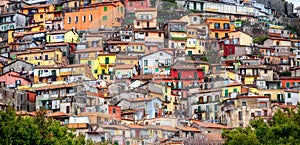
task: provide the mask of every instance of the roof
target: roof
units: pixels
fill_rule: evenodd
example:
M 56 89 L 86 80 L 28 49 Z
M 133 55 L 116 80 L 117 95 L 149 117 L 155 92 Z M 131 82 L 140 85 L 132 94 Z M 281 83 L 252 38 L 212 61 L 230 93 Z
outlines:
M 242 85 L 236 82 L 234 82 L 225 86 L 228 87 L 235 86 L 239 86 Z
M 121 55 L 117 55 L 117 58 L 115 59 L 138 59 L 138 57 L 136 56 L 131 56 Z
M 136 124 L 126 124 L 125 126 L 132 129 L 146 129 L 145 126 L 143 126 Z
M 44 4 L 40 5 L 34 5 L 28 6 L 24 6 L 23 9 L 37 8 L 40 8 L 49 7 L 53 4 Z
M 211 140 L 217 141 L 221 141 L 225 140 L 223 139 L 221 134 L 210 133 L 206 133 L 208 134 L 205 134 L 205 138 L 208 140 L 213 141 Z
M 282 104 L 274 103 L 272 107 L 276 106 L 284 109 L 288 108 L 293 109 L 297 108 L 297 105 L 288 105 Z
M 14 53 L 17 55 L 29 54 L 36 53 L 49 52 L 58 51 L 62 51 L 58 48 L 54 48 L 56 49 L 51 49 L 37 50 L 30 50 L 18 52 Z
M 56 112 L 48 114 L 45 116 L 50 117 L 56 117 L 69 116 L 69 115 L 63 112 Z
M 189 132 L 187 131 L 192 132 L 200 132 L 200 130 L 199 129 L 187 126 L 176 126 L 176 128 L 181 130 L 184 131 Z
M 126 127 L 121 125 L 100 125 L 100 127 L 105 128 L 107 128 L 119 130 L 128 130 L 130 129 Z
M 146 57 L 146 56 L 154 54 L 158 52 L 164 52 L 171 55 L 172 56 L 174 55 L 164 50 L 158 50 L 153 52 L 152 52 L 148 54 L 141 56 L 142 57 Z
M 161 129 L 167 131 L 172 131 L 174 132 L 179 131 L 175 128 L 170 126 L 160 126 Z
M 92 52 L 102 52 L 103 51 L 103 47 L 91 47 L 89 48 L 77 50 L 76 49 L 75 53 L 79 53 Z
M 157 8 L 135 8 L 135 11 L 157 11 Z
M 231 127 L 218 124 L 210 123 L 203 122 L 197 121 L 195 121 L 193 122 L 199 126 L 206 128 L 210 128 L 223 129 L 231 129 Z
M 44 90 L 53 89 L 62 88 L 69 87 L 73 87 L 81 85 L 82 84 L 75 83 L 71 83 L 69 84 L 65 84 L 57 85 L 53 85 L 49 84 L 49 85 L 36 88 L 32 89 L 35 90 Z
M 179 65 L 175 66 L 172 66 L 171 69 L 182 70 L 203 70 L 203 68 L 191 66 L 182 66 L 184 65 L 180 66 Z
M 131 69 L 136 66 L 133 64 L 125 64 L 123 65 L 117 65 L 116 64 L 115 69 Z
M 172 19 L 174 20 L 169 20 L 168 23 L 188 23 L 180 20 Z
M 45 44 L 46 48 L 48 46 L 59 46 L 68 45 L 68 43 L 62 42 L 58 43 L 51 43 Z
M 179 63 L 183 63 L 196 64 L 209 64 L 209 62 L 200 60 L 178 60 L 177 59 L 176 64 Z

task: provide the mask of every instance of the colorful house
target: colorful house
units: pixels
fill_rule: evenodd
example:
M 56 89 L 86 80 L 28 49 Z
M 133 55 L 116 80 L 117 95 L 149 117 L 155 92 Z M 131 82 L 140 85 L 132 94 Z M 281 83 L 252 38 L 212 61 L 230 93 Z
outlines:
M 96 48 L 90 47 L 92 48 L 88 48 L 80 50 L 75 51 L 75 58 L 78 62 L 75 63 L 84 64 L 88 64 L 92 71 L 94 78 L 98 79 L 98 66 L 99 68 L 98 54 L 103 51 L 103 48 L 95 47 Z
M 15 55 L 17 59 L 20 59 L 33 64 L 36 65 L 52 65 L 63 64 L 62 58 L 63 54 L 61 50 L 59 49 L 46 50 L 38 49 L 31 49 L 33 50 L 29 50 L 22 52 L 17 52 L 12 55 Z
M 124 6 L 122 2 L 120 1 L 116 1 L 112 2 L 106 2 L 96 3 L 86 6 L 79 7 L 79 11 L 70 12 L 66 12 L 65 14 L 64 25 L 64 29 L 68 30 L 73 28 L 73 27 L 77 29 L 78 30 L 82 30 L 106 28 L 111 28 L 119 26 L 121 26 L 122 19 L 124 18 Z
M 230 23 L 230 19 L 228 18 L 215 18 L 211 17 L 206 19 L 206 23 L 207 23 L 209 27 L 208 27 L 211 32 L 209 36 L 209 38 L 220 39 L 224 37 L 225 37 L 229 36 L 229 32 L 233 31 L 234 29 L 234 25 Z
M 61 42 L 72 43 L 78 43 L 79 41 L 79 36 L 77 32 L 73 30 L 61 30 L 63 31 L 58 31 L 48 32 L 46 35 L 46 42 L 49 43 L 57 43 Z
M 186 47 L 186 42 L 187 38 L 186 29 L 187 22 L 185 22 L 178 20 L 170 20 L 164 27 L 165 35 L 164 33 L 165 38 L 166 48 L 176 48 L 184 50 Z
M 242 93 L 242 85 L 235 82 L 227 85 L 225 86 L 227 87 L 222 88 L 222 97 L 224 97 L 224 99 L 229 98 L 232 96 L 235 96 Z
M 115 76 L 115 72 L 114 67 L 116 63 L 116 54 L 111 54 L 101 53 L 103 54 L 98 54 L 98 63 L 97 74 L 99 78 L 104 79 L 104 77 L 111 78 L 108 80 L 113 80 L 115 79 L 114 74 Z

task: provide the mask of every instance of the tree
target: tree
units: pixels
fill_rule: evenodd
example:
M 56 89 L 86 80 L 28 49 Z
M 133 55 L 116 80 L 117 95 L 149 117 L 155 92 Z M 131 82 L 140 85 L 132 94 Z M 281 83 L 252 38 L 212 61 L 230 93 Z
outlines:
M 300 144 L 300 138 L 299 140 L 300 130 L 300 115 L 299 110 L 296 114 L 294 111 L 287 111 L 287 113 L 285 113 L 280 110 L 278 110 L 270 121 L 266 122 L 265 122 L 261 119 L 256 120 L 251 122 L 249 127 L 242 129 L 244 128 L 238 128 L 233 130 L 223 131 L 222 136 L 225 140 L 225 144 L 231 145 L 232 144 L 246 144 L 244 145 L 251 144 Z
M 59 121 L 49 118 L 45 118 L 45 111 L 38 111 L 36 117 L 32 117 L 28 116 L 25 117 L 17 116 L 14 110 L 10 106 L 4 111 L 0 111 L 0 140 L 1 144 L 12 145 L 32 145 L 36 144 L 43 145 L 80 145 L 85 144 L 85 140 L 84 135 L 81 134 L 77 136 L 70 132 L 66 126 L 61 126 Z

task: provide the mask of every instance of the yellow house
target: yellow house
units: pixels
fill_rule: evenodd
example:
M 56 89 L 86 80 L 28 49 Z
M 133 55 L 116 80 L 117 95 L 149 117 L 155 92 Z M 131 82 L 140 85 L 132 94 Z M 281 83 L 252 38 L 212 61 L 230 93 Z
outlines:
M 135 9 L 135 13 L 134 26 L 135 29 L 152 28 L 156 28 L 157 26 L 157 8 L 143 8 L 141 9 Z
M 232 93 L 241 94 L 242 90 L 242 85 L 235 82 L 234 83 L 226 85 L 226 87 L 222 88 L 222 95 L 224 98 L 225 100 L 225 98 L 229 98 Z
M 103 74 L 104 75 L 110 75 L 111 79 L 109 80 L 113 80 L 114 73 L 114 69 L 113 69 L 116 63 L 116 54 L 107 54 L 101 53 L 103 54 L 98 54 L 98 63 L 99 61 L 97 72 L 98 76 L 100 75 L 102 78 L 100 79 L 103 79 Z
M 283 97 L 284 95 L 284 89 L 261 89 L 263 90 L 258 90 L 259 95 L 266 96 L 270 96 L 272 101 L 274 101 L 278 100 L 278 96 L 279 97 L 285 98 Z
M 209 38 L 219 39 L 224 37 L 228 36 L 229 32 L 234 31 L 234 24 L 231 24 L 229 18 L 215 18 L 211 17 L 206 19 L 206 23 L 208 24 L 209 31 L 211 32 L 209 36 Z
M 79 41 L 79 36 L 77 32 L 72 30 L 66 31 L 68 30 L 63 30 L 61 31 L 56 31 L 47 33 L 46 38 L 46 42 L 49 43 L 65 42 L 68 43 L 78 43 Z
M 195 25 L 191 26 L 187 26 L 187 35 L 186 50 L 186 54 L 189 55 L 202 55 L 204 53 L 205 49 L 205 39 L 202 38 L 205 38 L 207 30 L 206 31 L 207 27 L 206 25 Z
M 162 86 L 161 89 L 162 87 L 163 96 L 162 94 L 163 105 L 164 109 L 165 109 L 169 112 L 173 112 L 173 111 L 178 109 L 179 107 L 178 108 L 179 100 L 179 95 L 175 95 L 171 93 L 171 87 L 169 86 Z
M 75 57 L 78 62 L 76 63 L 83 64 L 88 64 L 91 70 L 92 70 L 92 75 L 93 73 L 94 78 L 98 79 L 98 69 L 99 67 L 98 54 L 103 51 L 103 48 L 101 47 L 90 47 L 92 48 L 88 48 L 80 50 L 75 51 Z
M 21 52 L 19 52 L 15 53 L 16 58 L 20 59 L 33 64 L 36 65 L 57 65 L 65 63 L 62 60 L 63 55 L 62 51 L 58 48 L 56 49 L 49 49 L 45 50 L 39 49 L 33 49 Z
M 54 15 L 55 9 L 54 5 L 50 4 L 41 4 L 43 5 L 38 5 L 26 6 L 22 8 L 22 13 L 26 15 L 33 16 L 34 23 L 40 23 L 40 25 L 45 26 L 46 21 L 50 20 L 54 20 L 55 16 Z

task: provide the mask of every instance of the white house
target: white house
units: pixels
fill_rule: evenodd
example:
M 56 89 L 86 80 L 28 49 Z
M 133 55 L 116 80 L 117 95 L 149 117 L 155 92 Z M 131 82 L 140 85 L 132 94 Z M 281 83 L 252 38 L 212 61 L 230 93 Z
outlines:
M 170 74 L 170 68 L 173 63 L 173 56 L 171 53 L 161 50 L 159 50 L 154 52 L 143 56 L 140 58 L 140 62 L 139 64 L 141 69 L 142 74 L 155 74 L 166 75 Z

